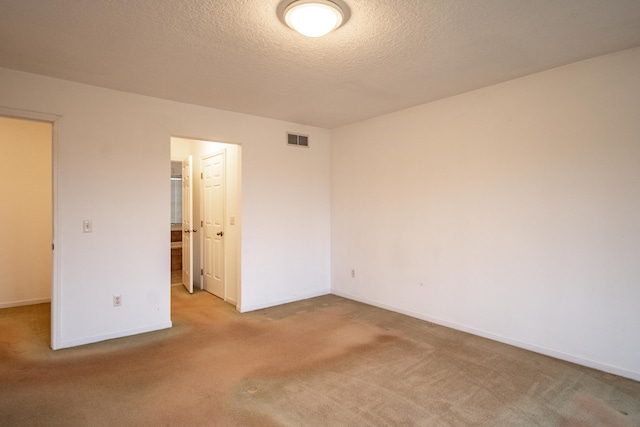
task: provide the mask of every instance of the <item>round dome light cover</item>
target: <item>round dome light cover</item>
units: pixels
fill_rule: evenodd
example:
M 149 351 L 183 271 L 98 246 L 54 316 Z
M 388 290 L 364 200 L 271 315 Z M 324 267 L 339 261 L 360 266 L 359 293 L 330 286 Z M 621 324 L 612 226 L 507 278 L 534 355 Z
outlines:
M 343 20 L 343 12 L 335 3 L 323 0 L 298 0 L 289 5 L 284 12 L 285 21 L 289 27 L 302 34 L 309 37 L 320 37 L 340 26 Z

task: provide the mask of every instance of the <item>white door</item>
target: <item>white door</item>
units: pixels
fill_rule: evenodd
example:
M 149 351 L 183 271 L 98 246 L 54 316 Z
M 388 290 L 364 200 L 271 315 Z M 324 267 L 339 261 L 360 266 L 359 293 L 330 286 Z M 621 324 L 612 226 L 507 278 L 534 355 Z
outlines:
M 193 223 L 192 202 L 193 204 L 192 183 L 192 156 L 188 156 L 182 163 L 182 282 L 189 293 L 193 293 L 193 240 L 191 237 Z
M 202 162 L 203 206 L 203 289 L 221 298 L 225 299 L 224 272 L 224 227 L 225 205 L 225 150 L 203 158 Z

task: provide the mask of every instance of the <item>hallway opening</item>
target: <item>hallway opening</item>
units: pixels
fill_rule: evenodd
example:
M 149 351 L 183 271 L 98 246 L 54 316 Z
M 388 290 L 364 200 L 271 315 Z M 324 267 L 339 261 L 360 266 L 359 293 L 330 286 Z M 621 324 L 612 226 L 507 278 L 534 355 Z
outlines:
M 211 293 L 231 304 L 238 306 L 240 302 L 240 243 L 241 221 L 240 203 L 241 197 L 241 145 L 177 137 L 171 137 L 171 284 L 184 286 L 191 293 L 194 286 Z
M 3 237 L 0 241 L 0 308 L 43 303 L 50 302 L 52 291 L 52 243 L 53 239 L 52 208 L 52 124 L 47 122 L 5 117 L 0 117 L 0 199 L 3 207 L 0 211 L 0 222 L 3 226 Z

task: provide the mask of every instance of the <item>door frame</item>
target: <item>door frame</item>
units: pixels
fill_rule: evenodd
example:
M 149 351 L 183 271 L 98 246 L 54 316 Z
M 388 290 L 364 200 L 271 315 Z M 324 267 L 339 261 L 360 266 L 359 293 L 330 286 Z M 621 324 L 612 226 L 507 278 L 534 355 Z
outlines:
M 53 350 L 59 349 L 61 341 L 61 296 L 62 294 L 61 283 L 59 279 L 60 271 L 60 257 L 61 237 L 58 232 L 58 224 L 59 220 L 58 211 L 58 199 L 57 195 L 58 189 L 58 151 L 60 130 L 62 126 L 62 116 L 53 114 L 9 108 L 0 106 L 0 116 L 19 119 L 51 123 L 52 125 L 51 145 L 52 163 L 52 174 L 51 178 L 52 192 L 52 266 L 51 289 L 51 340 L 50 345 Z
M 174 139 L 187 140 L 191 142 L 219 144 L 227 148 L 232 146 L 236 147 L 233 162 L 236 172 L 234 179 L 235 200 L 233 205 L 234 207 L 234 219 L 235 225 L 233 250 L 225 245 L 225 256 L 229 255 L 231 250 L 236 263 L 231 269 L 227 269 L 225 264 L 226 273 L 232 270 L 234 275 L 233 282 L 235 296 L 234 300 L 227 298 L 226 301 L 234 305 L 237 311 L 241 311 L 243 296 L 242 273 L 242 207 L 243 147 L 242 143 L 236 142 L 226 142 L 209 138 L 196 137 L 187 134 L 171 133 L 169 139 L 170 145 Z M 197 176 L 201 170 L 201 157 L 205 155 L 191 147 L 190 154 L 194 155 L 194 165 L 198 163 L 198 173 L 194 176 L 199 180 Z M 175 161 L 181 161 L 182 153 L 179 155 L 171 149 L 169 159 Z M 198 259 L 202 268 L 203 259 L 202 238 L 198 246 L 200 252 Z M 225 296 L 227 296 L 227 286 L 229 282 L 227 274 L 225 276 Z M 204 286 L 202 276 L 200 276 L 200 281 L 199 288 L 202 290 Z M 202 216 L 202 206 L 200 205 L 198 211 L 200 216 Z M 229 187 L 229 182 L 226 182 L 227 192 Z M 228 167 L 229 161 L 227 157 L 226 161 Z M 198 189 L 199 194 L 203 189 Z

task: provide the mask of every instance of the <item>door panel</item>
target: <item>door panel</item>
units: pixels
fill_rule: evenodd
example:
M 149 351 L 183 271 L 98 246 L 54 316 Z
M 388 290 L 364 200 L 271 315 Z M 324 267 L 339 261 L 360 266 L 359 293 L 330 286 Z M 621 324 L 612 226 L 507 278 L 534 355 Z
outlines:
M 204 243 L 203 247 L 204 269 L 203 281 L 205 290 L 221 298 L 225 299 L 224 274 L 224 227 L 225 205 L 225 154 L 224 150 L 213 155 L 203 158 L 202 166 L 203 174 L 203 195 L 204 199 L 203 222 Z
M 188 156 L 182 163 L 182 213 L 183 217 L 182 226 L 182 282 L 189 293 L 193 293 L 193 239 L 190 237 L 193 229 L 193 214 L 192 210 L 193 202 L 193 190 L 192 175 L 193 167 L 192 156 Z

